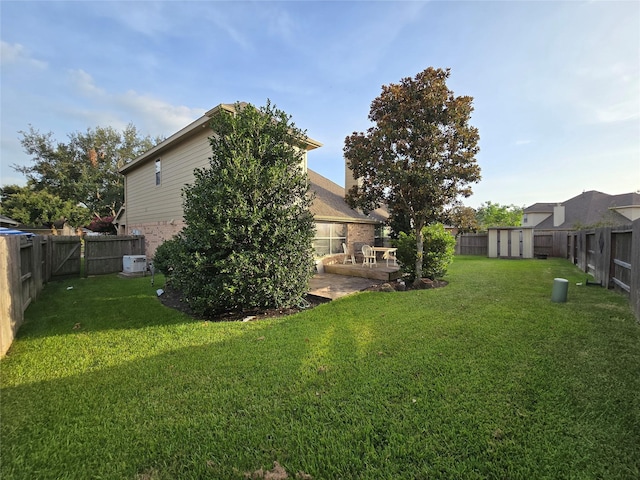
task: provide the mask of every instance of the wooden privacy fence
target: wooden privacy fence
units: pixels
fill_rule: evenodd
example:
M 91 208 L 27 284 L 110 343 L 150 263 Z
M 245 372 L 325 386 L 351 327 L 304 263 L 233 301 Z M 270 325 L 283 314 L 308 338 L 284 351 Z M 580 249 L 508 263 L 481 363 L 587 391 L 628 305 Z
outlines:
M 144 236 L 94 236 L 92 237 L 85 237 L 85 276 L 113 273 L 122 271 L 123 267 L 122 257 L 126 255 L 144 255 L 145 249 Z
M 552 257 L 567 258 L 569 257 L 568 234 L 572 232 L 565 230 L 534 230 L 534 257 Z
M 570 258 L 581 270 L 592 275 L 597 283 L 607 288 L 613 288 L 629 295 L 631 305 L 636 316 L 640 321 L 640 219 L 636 219 L 631 225 L 618 227 L 606 227 L 576 232 L 572 232 L 569 236 L 569 244 Z
M 461 255 L 477 255 L 488 256 L 488 233 L 467 233 L 457 237 L 456 248 L 455 253 Z
M 82 240 L 76 236 L 35 236 L 29 239 L 22 235 L 8 236 L 0 235 L 0 357 L 7 352 L 24 318 L 24 312 L 31 302 L 35 300 L 48 281 L 81 275 L 81 262 Z M 145 250 L 144 236 L 119 236 L 89 237 L 85 238 L 85 276 L 121 272 L 123 268 L 122 255 L 143 255 Z

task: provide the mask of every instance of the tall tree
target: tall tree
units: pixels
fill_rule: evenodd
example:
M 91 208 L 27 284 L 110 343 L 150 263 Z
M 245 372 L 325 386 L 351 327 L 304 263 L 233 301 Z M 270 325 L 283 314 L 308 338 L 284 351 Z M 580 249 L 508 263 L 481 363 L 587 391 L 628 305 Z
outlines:
M 27 186 L 8 185 L 0 188 L 0 213 L 26 225 L 35 226 L 45 225 L 50 226 L 55 222 L 63 220 L 74 226 L 85 225 L 90 219 L 90 213 L 86 208 L 68 200 L 63 200 L 59 197 L 45 190 L 36 191 Z
M 456 228 L 456 237 L 462 234 L 470 232 L 475 232 L 479 230 L 480 226 L 478 223 L 476 216 L 476 212 L 473 208 L 462 205 L 456 205 L 449 211 L 447 216 L 449 225 Z
M 56 142 L 51 132 L 43 134 L 29 125 L 28 131 L 18 132 L 22 135 L 21 143 L 26 153 L 32 156 L 33 164 L 26 166 L 12 166 L 15 170 L 24 174 L 27 178 L 29 187 L 35 191 L 47 191 L 63 200 L 85 205 L 95 217 L 114 215 L 123 203 L 124 180 L 117 170 L 123 165 L 148 150 L 162 139 L 140 135 L 135 126 L 130 124 L 121 132 L 111 127 L 99 127 L 69 134 L 67 143 Z
M 387 203 L 392 215 L 405 215 L 410 218 L 412 227 L 416 235 L 416 277 L 422 276 L 423 250 L 423 226 L 443 219 L 445 207 L 454 203 L 459 196 L 468 197 L 471 193 L 470 183 L 479 181 L 481 172 L 475 158 L 478 151 L 479 134 L 477 129 L 469 124 L 472 111 L 472 96 L 456 96 L 446 85 L 451 70 L 435 69 L 430 67 L 412 78 L 403 78 L 400 83 L 383 86 L 381 95 L 373 100 L 368 118 L 375 124 L 364 133 L 354 133 L 345 139 L 344 155 L 355 177 L 361 180 L 347 193 L 347 202 L 367 212 Z
M 494 203 L 488 201 L 481 204 L 476 211 L 476 217 L 481 230 L 486 230 L 490 227 L 497 227 L 520 226 L 523 214 L 523 207 L 519 207 L 515 205 L 502 205 L 498 203 Z
M 210 140 L 212 151 L 209 168 L 195 169 L 195 182 L 183 190 L 185 227 L 170 251 L 178 261 L 173 266 L 172 280 L 193 309 L 203 314 L 254 307 L 280 307 L 295 305 L 308 289 L 308 283 L 313 271 L 312 241 L 314 234 L 313 218 L 309 210 L 310 201 L 308 177 L 302 166 L 306 134 L 295 127 L 286 113 L 268 104 L 259 109 L 251 105 L 236 104 L 234 114 L 221 110 L 210 122 L 214 133 Z M 165 248 L 159 248 L 162 257 Z

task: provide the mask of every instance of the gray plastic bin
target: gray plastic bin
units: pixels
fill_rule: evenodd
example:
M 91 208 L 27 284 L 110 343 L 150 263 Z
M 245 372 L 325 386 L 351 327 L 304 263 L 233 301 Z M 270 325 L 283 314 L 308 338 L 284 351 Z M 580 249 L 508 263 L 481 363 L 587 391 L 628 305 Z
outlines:
M 560 303 L 564 303 L 567 301 L 568 283 L 569 283 L 567 279 L 559 278 L 554 278 L 552 293 L 552 297 L 551 298 L 552 302 Z

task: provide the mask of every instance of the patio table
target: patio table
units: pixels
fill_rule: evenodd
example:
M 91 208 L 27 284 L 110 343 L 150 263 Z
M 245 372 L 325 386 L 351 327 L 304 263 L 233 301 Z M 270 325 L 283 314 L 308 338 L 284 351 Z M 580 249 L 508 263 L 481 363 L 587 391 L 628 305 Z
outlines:
M 391 259 L 393 260 L 393 264 L 397 266 L 397 263 L 395 253 L 397 252 L 397 248 L 387 247 L 371 247 L 373 252 L 383 252 L 383 254 L 382 258 L 386 260 L 387 268 L 389 265 L 389 260 Z

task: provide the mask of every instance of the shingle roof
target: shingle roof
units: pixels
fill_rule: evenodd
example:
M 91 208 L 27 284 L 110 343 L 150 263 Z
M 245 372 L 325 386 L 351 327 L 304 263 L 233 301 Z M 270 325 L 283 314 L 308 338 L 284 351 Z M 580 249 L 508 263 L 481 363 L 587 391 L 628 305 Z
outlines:
M 634 205 L 640 205 L 640 194 L 632 193 L 617 195 L 610 195 L 593 190 L 585 192 L 562 203 L 565 208 L 565 222 L 557 227 L 553 225 L 553 216 L 549 217 L 536 226 L 537 229 L 573 229 L 578 225 L 587 226 L 599 224 L 614 225 L 625 225 L 630 223 L 629 219 L 612 209 L 612 207 L 620 207 Z M 542 204 L 538 203 L 524 209 L 524 213 L 543 212 L 553 212 L 553 206 L 558 204 Z M 532 210 L 533 207 L 539 208 L 544 205 L 551 205 L 551 210 Z
M 3 225 L 18 226 L 19 224 L 20 223 L 10 218 L 3 215 L 0 215 L 0 225 Z
M 554 205 L 558 205 L 555 203 L 536 203 L 526 208 L 522 211 L 525 213 L 552 213 Z
M 388 216 L 384 209 L 379 209 L 367 215 L 349 207 L 345 200 L 345 189 L 332 181 L 308 168 L 308 173 L 311 185 L 311 190 L 316 194 L 310 209 L 314 217 L 319 220 L 364 223 L 377 223 L 384 222 Z

